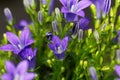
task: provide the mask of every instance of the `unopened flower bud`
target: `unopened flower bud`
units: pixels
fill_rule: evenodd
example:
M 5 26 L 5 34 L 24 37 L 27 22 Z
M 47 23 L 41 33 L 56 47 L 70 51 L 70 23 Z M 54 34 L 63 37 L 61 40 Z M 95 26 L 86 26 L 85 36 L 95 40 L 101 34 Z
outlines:
M 90 75 L 91 79 L 92 80 L 98 80 L 98 79 L 96 71 L 94 67 L 90 67 L 89 70 Z
M 98 31 L 95 30 L 94 33 L 93 33 L 95 38 L 98 43 L 99 40 L 99 35 Z
M 42 23 L 43 15 L 41 11 L 39 11 L 38 14 L 38 20 L 40 23 L 41 24 Z
M 52 23 L 53 32 L 57 32 L 56 33 L 58 32 L 58 27 L 57 29 L 58 24 L 57 20 L 54 20 Z
M 78 31 L 78 41 L 82 40 L 83 35 L 83 31 L 84 30 L 80 29 Z
M 118 63 L 120 63 L 120 49 L 116 50 L 116 58 Z
M 29 9 L 30 7 L 30 5 L 29 0 L 23 0 L 23 3 L 26 9 Z
M 61 21 L 61 17 L 59 8 L 55 8 L 56 19 L 59 21 Z
M 105 30 L 106 24 L 104 23 L 101 28 L 101 31 Z
M 4 13 L 9 24 L 12 24 L 13 18 L 13 17 L 9 8 L 5 8 L 4 11 Z

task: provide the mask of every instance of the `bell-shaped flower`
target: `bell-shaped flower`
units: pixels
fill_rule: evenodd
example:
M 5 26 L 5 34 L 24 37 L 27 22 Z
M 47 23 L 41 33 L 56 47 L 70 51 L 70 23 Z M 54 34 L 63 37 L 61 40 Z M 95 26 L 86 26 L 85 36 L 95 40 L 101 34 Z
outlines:
M 33 80 L 36 75 L 35 73 L 29 72 L 30 73 L 27 72 L 28 68 L 28 62 L 27 61 L 23 61 L 19 63 L 17 67 L 14 66 L 14 64 L 8 61 L 7 61 L 5 65 L 7 73 L 6 73 L 2 75 L 2 80 Z
M 7 32 L 6 35 L 7 38 L 10 43 L 2 46 L 1 45 L 0 50 L 9 51 L 15 52 L 13 53 L 15 54 L 19 54 L 22 50 L 26 49 L 24 48 L 32 44 L 33 42 L 34 44 L 34 41 L 31 36 L 30 30 L 27 28 L 25 28 L 21 33 L 19 39 L 14 33 L 10 32 Z
M 59 38 L 60 37 L 58 37 L 54 35 L 52 38 L 52 44 L 48 44 L 49 48 L 53 51 L 54 55 L 56 56 L 58 60 L 60 60 L 64 59 L 65 55 L 65 52 L 67 48 L 68 42 L 68 37 L 63 38 L 62 42 Z
M 78 20 L 78 16 L 84 17 L 85 15 L 84 11 L 82 10 L 84 9 L 91 5 L 93 3 L 89 0 L 80 0 L 82 1 L 74 0 L 59 0 L 62 4 L 63 6 L 61 10 L 61 12 L 63 12 L 65 17 L 67 21 L 77 21 Z
M 91 0 L 96 7 L 97 17 L 98 18 L 100 18 L 101 14 L 101 10 L 104 17 L 109 11 L 111 6 L 111 0 Z
M 29 68 L 34 68 L 36 64 L 36 54 L 37 50 L 36 47 L 33 51 L 32 48 L 29 46 L 27 47 L 23 50 L 22 49 L 21 53 L 19 53 L 20 58 L 24 60 L 27 60 L 29 63 Z

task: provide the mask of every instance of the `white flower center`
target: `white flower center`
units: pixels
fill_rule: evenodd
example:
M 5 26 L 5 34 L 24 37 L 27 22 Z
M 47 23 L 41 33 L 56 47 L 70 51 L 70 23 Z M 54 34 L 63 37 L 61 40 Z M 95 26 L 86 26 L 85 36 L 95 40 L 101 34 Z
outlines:
M 27 58 L 30 62 L 32 58 L 33 57 L 29 56 Z
M 61 45 L 57 48 L 57 53 L 60 54 L 63 52 L 63 49 Z
M 24 80 L 24 76 L 22 75 L 15 74 L 14 80 Z

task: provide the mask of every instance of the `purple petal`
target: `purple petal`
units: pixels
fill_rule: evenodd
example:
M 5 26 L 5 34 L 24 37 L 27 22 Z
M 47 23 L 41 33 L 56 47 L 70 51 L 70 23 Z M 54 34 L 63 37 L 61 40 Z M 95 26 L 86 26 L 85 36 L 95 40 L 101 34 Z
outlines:
M 60 54 L 56 53 L 54 53 L 58 60 L 63 60 L 65 57 L 65 53 L 64 52 Z
M 36 74 L 34 73 L 26 73 L 25 76 L 25 80 L 33 80 L 35 78 Z
M 81 18 L 78 23 L 79 23 L 79 28 L 85 30 L 89 29 L 89 27 L 87 25 L 89 24 L 89 20 L 86 18 Z
M 111 5 L 111 0 L 104 0 L 103 11 L 103 15 L 105 15 L 109 12 Z
M 70 11 L 64 7 L 62 7 L 61 10 L 61 12 L 66 13 L 68 13 Z
M 84 11 L 81 11 L 74 13 L 82 17 L 85 17 L 85 15 Z
M 9 51 L 14 51 L 14 49 L 13 45 L 9 44 L 7 44 L 2 46 L 1 45 L 0 50 Z
M 18 74 L 23 74 L 27 72 L 28 68 L 28 63 L 25 59 L 24 61 L 20 62 L 17 67 L 16 70 Z
M 31 37 L 31 32 L 30 34 L 29 28 L 26 28 L 21 32 L 20 39 L 23 45 L 24 44 L 26 46 L 31 45 L 34 41 Z
M 65 13 L 64 15 L 67 21 L 70 22 L 78 21 L 78 16 L 76 14 L 72 13 Z
M 49 48 L 53 51 L 55 51 L 55 45 L 53 44 L 48 44 Z
M 82 0 L 81 2 L 80 0 L 78 4 L 76 4 L 77 10 L 77 12 L 81 11 L 82 9 L 86 8 L 92 4 L 93 3 L 89 0 Z
M 20 41 L 18 37 L 14 34 L 11 32 L 7 32 L 6 35 L 8 40 L 13 46 L 17 48 L 16 45 L 17 47 Z
M 1 76 L 2 80 L 13 80 L 11 75 L 9 74 L 4 74 Z
M 67 5 L 67 0 L 59 0 L 64 7 L 68 6 Z
M 7 60 L 5 64 L 7 72 L 11 74 L 14 74 L 15 70 L 15 68 L 14 64 L 8 61 Z
M 115 65 L 115 70 L 118 76 L 120 77 L 120 66 L 119 65 Z
M 53 35 L 52 39 L 52 43 L 56 45 L 59 45 L 61 41 L 59 38 L 60 37 L 58 37 L 54 35 Z
M 65 37 L 61 42 L 63 49 L 66 50 L 68 43 L 68 37 Z

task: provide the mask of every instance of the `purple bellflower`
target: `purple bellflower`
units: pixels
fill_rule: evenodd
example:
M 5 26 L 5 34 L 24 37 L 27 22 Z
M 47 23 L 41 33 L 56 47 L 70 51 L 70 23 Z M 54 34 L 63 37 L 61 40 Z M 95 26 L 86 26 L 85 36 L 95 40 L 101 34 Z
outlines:
M 28 28 L 25 28 L 21 33 L 19 39 L 14 33 L 10 32 L 7 32 L 6 34 L 7 38 L 10 43 L 11 44 L 7 44 L 0 47 L 0 50 L 9 51 L 15 52 L 13 53 L 15 54 L 19 54 L 23 49 L 24 51 L 24 48 L 32 44 L 33 42 L 34 44 L 34 40 L 31 38 L 31 34 Z
M 28 62 L 27 61 L 23 61 L 19 63 L 17 67 L 14 66 L 14 64 L 8 61 L 7 61 L 5 65 L 6 67 L 7 73 L 3 74 L 2 76 L 2 80 L 33 80 L 36 75 L 37 74 L 33 73 L 29 72 L 30 73 L 27 72 L 28 68 Z
M 24 28 L 28 26 L 28 22 L 25 20 L 21 20 L 19 24 L 14 26 L 16 27 L 15 28 L 19 30 L 23 30 Z
M 36 59 L 36 55 L 37 49 L 35 48 L 33 52 L 32 49 L 29 45 L 28 47 L 27 47 L 22 51 L 20 52 L 22 53 L 19 53 L 20 58 L 24 59 L 22 60 L 27 60 L 29 63 L 29 68 L 34 68 L 35 67 Z
M 84 9 L 91 5 L 93 3 L 89 0 L 80 0 L 82 1 L 74 0 L 59 0 L 62 4 L 63 6 L 61 10 L 61 12 L 65 13 L 64 14 L 64 18 L 65 16 L 66 20 L 70 22 L 71 21 L 78 21 L 78 16 L 84 17 L 85 15 L 84 11 L 82 10 Z
M 120 65 L 115 65 L 114 69 L 115 67 L 115 71 L 119 77 L 117 80 L 120 80 Z
M 52 44 L 48 44 L 49 48 L 53 51 L 53 54 L 58 58 L 56 59 L 60 60 L 64 59 L 65 55 L 65 53 L 68 43 L 68 37 L 65 37 L 62 41 L 59 39 L 60 38 L 54 35 L 52 38 Z
M 111 0 L 91 0 L 96 7 L 97 17 L 98 18 L 100 18 L 101 13 L 100 15 L 101 11 L 102 11 L 103 16 L 104 16 L 109 12 L 111 5 Z

